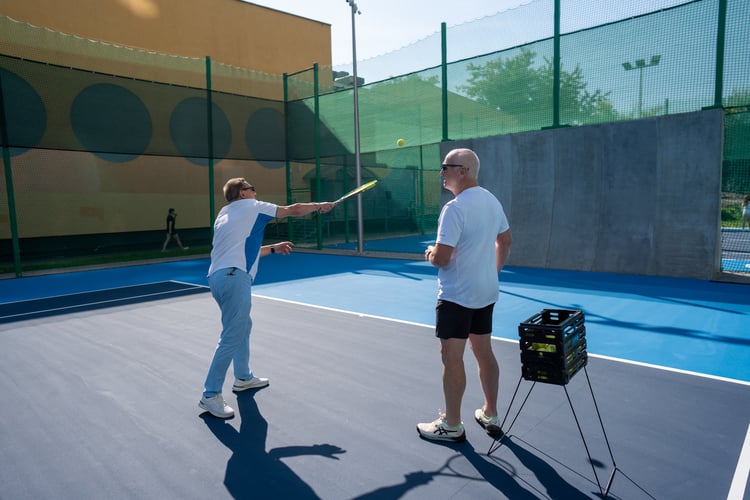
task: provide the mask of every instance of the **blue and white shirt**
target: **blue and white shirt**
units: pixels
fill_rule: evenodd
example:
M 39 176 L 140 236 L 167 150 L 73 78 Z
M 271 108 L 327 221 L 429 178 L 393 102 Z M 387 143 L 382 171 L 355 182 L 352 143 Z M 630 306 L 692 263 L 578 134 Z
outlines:
M 238 199 L 222 208 L 214 223 L 213 248 L 211 252 L 211 262 L 208 273 L 209 276 L 219 269 L 235 267 L 249 273 L 253 281 L 257 272 L 259 256 L 266 225 L 276 217 L 278 206 L 274 204 L 253 199 Z
M 436 242 L 454 248 L 450 261 L 438 270 L 438 299 L 453 302 L 470 309 L 479 309 L 498 301 L 499 291 L 495 244 L 497 236 L 509 229 L 509 224 L 501 204 L 493 194 L 484 188 L 477 186 L 465 190 L 443 207 L 439 218 Z

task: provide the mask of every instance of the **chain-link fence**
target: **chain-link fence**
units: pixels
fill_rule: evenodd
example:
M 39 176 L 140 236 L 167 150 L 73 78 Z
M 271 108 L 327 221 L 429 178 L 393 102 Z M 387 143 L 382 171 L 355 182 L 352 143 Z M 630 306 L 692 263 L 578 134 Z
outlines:
M 221 187 L 229 177 L 245 176 L 259 188 L 259 198 L 280 204 L 336 198 L 356 185 L 353 79 L 339 68 L 315 68 L 288 75 L 268 75 L 207 60 L 183 58 L 124 48 L 65 35 L 0 17 L 0 126 L 5 174 L 0 182 L 0 266 L 6 272 L 18 271 L 35 260 L 161 247 L 167 210 L 175 207 L 182 241 L 198 247 L 209 245 L 211 220 L 222 204 Z M 741 202 L 750 190 L 750 134 L 747 108 L 750 104 L 750 3 L 740 0 L 621 2 L 602 13 L 600 4 L 579 0 L 561 1 L 557 12 L 554 0 L 535 0 L 518 8 L 448 29 L 406 48 L 358 65 L 364 82 L 358 87 L 361 181 L 379 179 L 377 187 L 362 197 L 364 233 L 367 240 L 430 234 L 435 228 L 442 193 L 439 181 L 440 142 L 536 130 L 635 119 L 721 107 L 726 108 L 722 231 L 725 250 L 722 269 L 747 273 L 749 243 L 743 233 Z M 331 215 L 278 223 L 269 228 L 268 238 L 292 238 L 298 245 L 347 246 L 357 239 L 357 215 L 354 202 L 341 204 Z

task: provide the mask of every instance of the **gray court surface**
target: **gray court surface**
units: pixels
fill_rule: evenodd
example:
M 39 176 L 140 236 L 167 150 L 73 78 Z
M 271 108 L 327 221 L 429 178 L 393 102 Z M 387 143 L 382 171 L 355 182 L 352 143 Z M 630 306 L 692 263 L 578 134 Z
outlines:
M 254 298 L 252 347 L 253 371 L 272 380 L 269 388 L 232 395 L 230 374 L 223 395 L 238 414 L 226 422 L 201 413 L 197 404 L 220 325 L 217 307 L 207 292 L 187 296 L 45 316 L 0 325 L 0 391 L 5 399 L 0 412 L 0 495 L 1 499 L 209 498 L 440 499 L 555 499 L 598 498 L 613 468 L 584 372 L 580 372 L 565 386 L 537 383 L 503 444 L 488 456 L 493 440 L 472 420 L 473 411 L 482 401 L 473 358 L 467 351 L 468 386 L 462 410 L 468 441 L 459 445 L 440 445 L 418 439 L 415 423 L 435 419 L 442 405 L 441 372 L 437 341 L 429 327 L 258 297 Z M 747 430 L 750 401 L 748 385 L 591 357 L 586 370 L 618 470 L 611 483 L 610 498 L 727 499 Z M 495 347 L 501 366 L 501 414 L 506 411 L 521 374 L 517 342 L 497 340 Z M 564 390 L 569 394 L 593 460 L 589 461 Z M 533 383 L 522 380 L 515 408 Z

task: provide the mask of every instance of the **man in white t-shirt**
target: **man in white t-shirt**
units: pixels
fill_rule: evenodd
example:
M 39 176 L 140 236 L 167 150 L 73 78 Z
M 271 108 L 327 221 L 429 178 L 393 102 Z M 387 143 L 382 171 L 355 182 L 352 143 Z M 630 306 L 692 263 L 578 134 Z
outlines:
M 491 345 L 492 317 L 494 305 L 499 296 L 498 276 L 508 257 L 512 241 L 509 224 L 501 204 L 492 193 L 478 185 L 479 159 L 471 149 L 454 149 L 446 155 L 440 172 L 444 187 L 456 197 L 443 207 L 439 218 L 436 244 L 428 247 L 425 253 L 425 259 L 438 268 L 438 299 L 436 309 L 436 335 L 439 339 L 443 366 L 443 388 L 445 399 L 445 413 L 433 422 L 417 424 L 419 436 L 430 440 L 460 442 L 466 439 L 460 411 L 466 380 L 463 359 L 467 338 L 477 361 L 480 381 L 484 396 L 484 406 L 475 411 L 475 420 L 491 435 L 498 435 L 500 431 L 497 414 L 499 370 Z
M 218 418 L 231 418 L 235 411 L 225 403 L 222 394 L 222 389 L 230 363 L 232 362 L 235 380 L 232 390 L 236 392 L 268 386 L 268 378 L 255 377 L 250 367 L 251 297 L 251 287 L 258 268 L 259 258 L 273 253 L 290 254 L 293 244 L 287 241 L 271 245 L 262 245 L 265 227 L 271 219 L 329 212 L 336 204 L 331 202 L 317 203 L 298 203 L 287 206 L 281 206 L 257 200 L 255 188 L 243 178 L 232 178 L 223 187 L 224 195 L 228 203 L 218 214 L 214 223 L 213 245 L 208 276 L 208 282 L 213 296 L 221 309 L 222 332 L 211 362 L 199 406 Z

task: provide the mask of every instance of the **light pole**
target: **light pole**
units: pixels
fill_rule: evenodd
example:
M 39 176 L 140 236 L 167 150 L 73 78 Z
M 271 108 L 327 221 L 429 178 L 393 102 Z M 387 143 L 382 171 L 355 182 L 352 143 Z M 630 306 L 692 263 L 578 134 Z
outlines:
M 659 64 L 661 56 L 659 55 L 653 55 L 649 63 L 646 63 L 645 59 L 637 59 L 634 65 L 629 62 L 622 63 L 623 68 L 627 71 L 638 69 L 639 71 L 639 84 L 638 107 L 638 118 L 642 118 L 643 94 L 643 69 L 650 67 L 656 66 Z
M 354 0 L 346 0 L 351 8 L 352 30 L 353 76 L 353 97 L 354 119 L 354 137 L 355 159 L 356 187 L 361 185 L 360 137 L 359 124 L 358 87 L 357 66 L 355 16 L 361 14 Z M 358 237 L 357 252 L 359 255 L 363 254 L 364 248 L 362 196 L 358 193 L 357 198 L 357 239 Z

